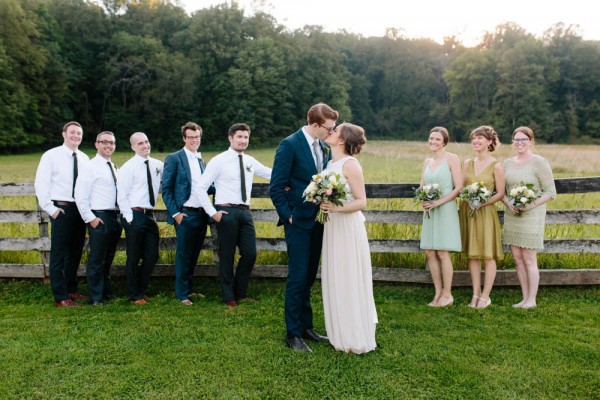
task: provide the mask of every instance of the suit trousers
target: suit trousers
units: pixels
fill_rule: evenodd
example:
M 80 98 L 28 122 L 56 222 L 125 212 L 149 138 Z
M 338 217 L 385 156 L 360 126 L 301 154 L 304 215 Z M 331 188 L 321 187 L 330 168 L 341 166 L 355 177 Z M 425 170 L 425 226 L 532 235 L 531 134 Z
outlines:
M 174 223 L 177 237 L 175 271 L 176 272 L 175 285 L 176 297 L 180 300 L 186 300 L 192 292 L 194 270 L 207 233 L 208 215 L 201 209 L 198 211 L 186 209 L 182 211 L 188 216 L 182 219 L 181 224 Z
M 316 280 L 321 252 L 324 228 L 322 224 L 316 222 L 311 229 L 303 229 L 291 224 L 284 224 L 285 237 L 288 255 L 288 272 L 285 295 L 285 318 L 288 338 L 300 337 L 305 330 L 313 328 L 313 315 L 310 300 L 312 286 Z
M 138 300 L 143 298 L 149 285 L 150 277 L 158 259 L 159 253 L 159 233 L 157 224 L 153 214 L 144 214 L 143 212 L 133 211 L 133 218 L 131 223 L 128 223 L 122 216 L 121 219 L 126 235 L 127 252 L 126 271 L 127 285 L 129 296 L 131 300 Z
M 237 208 L 221 206 L 216 206 L 217 210 L 225 210 L 229 214 L 224 214 L 217 226 L 219 241 L 219 271 L 224 302 L 231 301 L 247 297 L 247 292 L 250 276 L 255 263 L 257 253 L 256 246 L 256 235 L 252 217 L 250 210 L 245 210 Z M 240 257 L 234 273 L 234 266 L 236 247 L 239 248 Z
M 97 218 L 102 219 L 103 223 L 99 223 L 95 229 L 88 223 L 89 248 L 90 247 L 87 266 L 87 278 L 89 297 L 90 302 L 100 302 L 112 293 L 110 270 L 116 251 L 117 246 L 122 232 L 122 227 L 118 217 L 118 211 L 93 211 Z
M 61 205 L 59 208 L 63 209 L 65 214 L 59 213 L 56 219 L 50 217 L 51 227 L 51 244 L 49 266 L 49 271 L 51 288 L 56 302 L 68 299 L 68 293 L 78 293 L 78 286 L 77 271 L 81 260 L 85 238 L 85 224 L 75 204 L 66 206 Z

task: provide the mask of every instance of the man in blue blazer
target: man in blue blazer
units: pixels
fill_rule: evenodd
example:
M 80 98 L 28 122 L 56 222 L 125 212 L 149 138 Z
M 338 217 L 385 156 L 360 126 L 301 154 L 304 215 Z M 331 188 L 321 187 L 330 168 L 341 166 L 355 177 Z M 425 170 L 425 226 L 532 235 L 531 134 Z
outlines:
M 330 158 L 329 147 L 322 141 L 334 130 L 339 113 L 326 104 L 320 103 L 311 107 L 307 114 L 307 125 L 281 141 L 276 151 L 270 185 L 270 196 L 279 216 L 279 226 L 283 224 L 288 255 L 288 272 L 285 299 L 286 344 L 293 350 L 309 352 L 313 351 L 302 339 L 307 339 L 319 342 L 328 342 L 327 337 L 320 335 L 313 330 L 313 316 L 310 301 L 311 288 L 316 278 L 321 252 L 323 233 L 323 225 L 315 221 L 319 206 L 303 200 L 303 192 L 310 182 L 313 176 L 324 169 Z
M 192 293 L 192 285 L 194 270 L 205 239 L 208 222 L 208 216 L 201 207 L 198 191 L 200 178 L 205 169 L 206 165 L 198 151 L 201 143 L 202 129 L 199 125 L 193 122 L 189 122 L 181 127 L 184 148 L 167 156 L 164 165 L 162 185 L 162 196 L 167 209 L 167 222 L 175 226 L 177 240 L 175 269 L 176 273 L 175 286 L 177 298 L 185 305 L 194 305 L 189 298 Z M 214 186 L 207 192 L 214 195 Z

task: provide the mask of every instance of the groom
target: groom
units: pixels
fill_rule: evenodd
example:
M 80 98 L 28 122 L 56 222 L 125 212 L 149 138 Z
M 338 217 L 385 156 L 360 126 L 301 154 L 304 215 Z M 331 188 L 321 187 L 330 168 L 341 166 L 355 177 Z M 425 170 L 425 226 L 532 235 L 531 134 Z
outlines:
M 330 159 L 329 148 L 323 141 L 334 129 L 339 113 L 322 102 L 311 107 L 307 114 L 307 124 L 295 133 L 282 140 L 276 151 L 270 184 L 270 196 L 279 216 L 278 226 L 283 224 L 288 255 L 288 272 L 285 297 L 285 318 L 287 333 L 285 341 L 289 348 L 298 351 L 313 352 L 303 339 L 328 343 L 327 337 L 320 335 L 313 330 L 313 318 L 310 300 L 311 288 L 316 278 L 321 252 L 323 233 L 323 225 L 315 221 L 318 205 L 304 201 L 302 194 L 314 175 L 321 171 Z

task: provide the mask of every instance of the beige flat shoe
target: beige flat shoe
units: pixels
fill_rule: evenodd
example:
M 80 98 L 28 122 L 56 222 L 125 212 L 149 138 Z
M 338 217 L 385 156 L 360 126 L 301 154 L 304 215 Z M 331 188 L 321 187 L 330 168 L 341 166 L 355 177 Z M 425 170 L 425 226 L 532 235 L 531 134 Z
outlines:
M 472 308 L 476 308 L 480 297 L 476 296 L 473 296 L 471 301 L 468 305 L 468 307 Z M 474 304 L 473 302 L 474 300 Z
M 485 299 L 480 297 L 476 306 L 476 308 L 481 309 L 487 308 L 492 303 L 491 298 Z

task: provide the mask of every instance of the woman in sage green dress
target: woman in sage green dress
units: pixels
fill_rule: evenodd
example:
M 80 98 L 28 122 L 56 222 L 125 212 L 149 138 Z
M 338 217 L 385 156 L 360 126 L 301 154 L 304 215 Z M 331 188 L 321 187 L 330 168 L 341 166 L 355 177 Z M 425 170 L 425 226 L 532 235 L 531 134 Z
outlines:
M 467 255 L 473 290 L 473 295 L 469 307 L 482 308 L 488 307 L 491 303 L 490 293 L 493 286 L 497 271 L 496 260 L 503 260 L 503 255 L 498 214 L 494 204 L 503 198 L 505 190 L 504 172 L 501 164 L 491 154 L 499 143 L 497 134 L 492 126 L 480 126 L 472 131 L 470 135 L 472 146 L 477 155 L 473 160 L 469 159 L 465 160 L 463 169 L 464 185 L 469 185 L 475 182 L 482 182 L 486 188 L 493 195 L 485 202 L 478 205 L 470 205 L 465 201 L 460 202 L 459 215 L 463 253 Z M 482 260 L 485 268 L 483 291 L 481 287 L 481 264 Z M 472 213 L 471 207 L 475 207 Z
M 429 134 L 428 144 L 433 156 L 425 160 L 422 169 L 420 184 L 422 186 L 436 183 L 440 185 L 442 192 L 441 198 L 433 201 L 426 201 L 422 203 L 423 209 L 429 213 L 429 219 L 424 214 L 420 246 L 425 251 L 435 290 L 434 298 L 428 305 L 434 307 L 443 307 L 451 305 L 454 301 L 451 292 L 453 269 L 449 251 L 460 252 L 462 249 L 456 200 L 455 199 L 462 187 L 463 181 L 460 161 L 457 155 L 448 152 L 444 149 L 449 140 L 448 131 L 442 127 L 434 127 Z
M 515 156 L 506 160 L 503 164 L 505 175 L 507 193 L 522 182 L 533 184 L 533 189 L 539 196 L 534 202 L 522 207 L 517 207 L 512 203 L 507 195 L 503 196 L 503 201 L 507 207 L 504 220 L 503 242 L 509 246 L 515 262 L 516 270 L 523 295 L 523 299 L 512 307 L 529 309 L 537 306 L 536 300 L 539 283 L 539 271 L 537 263 L 537 251 L 543 247 L 546 207 L 546 202 L 556 197 L 556 191 L 552 171 L 547 161 L 542 157 L 533 153 L 534 133 L 529 127 L 523 126 L 515 129 L 512 136 L 513 146 L 515 150 Z

